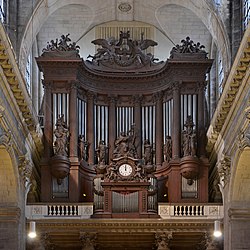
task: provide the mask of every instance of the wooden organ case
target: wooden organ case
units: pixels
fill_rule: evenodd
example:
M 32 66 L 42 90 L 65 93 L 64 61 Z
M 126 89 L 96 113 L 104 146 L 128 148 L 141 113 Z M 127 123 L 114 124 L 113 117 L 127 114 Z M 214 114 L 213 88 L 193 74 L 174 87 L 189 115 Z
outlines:
M 98 46 L 96 54 L 84 61 L 79 55 L 79 47 L 71 41 L 68 35 L 62 35 L 59 40 L 51 41 L 43 51 L 42 55 L 36 59 L 40 70 L 44 75 L 44 154 L 41 163 L 41 202 L 94 202 L 94 217 L 149 217 L 157 215 L 157 201 L 176 202 L 208 202 L 208 169 L 209 165 L 205 150 L 205 98 L 206 76 L 212 64 L 212 60 L 207 59 L 207 54 L 199 43 L 195 44 L 188 38 L 172 49 L 170 57 L 166 62 L 158 62 L 151 53 L 147 53 L 148 47 L 155 47 L 157 43 L 142 36 L 140 40 L 132 40 L 128 32 L 121 32 L 119 39 L 96 39 L 92 43 Z

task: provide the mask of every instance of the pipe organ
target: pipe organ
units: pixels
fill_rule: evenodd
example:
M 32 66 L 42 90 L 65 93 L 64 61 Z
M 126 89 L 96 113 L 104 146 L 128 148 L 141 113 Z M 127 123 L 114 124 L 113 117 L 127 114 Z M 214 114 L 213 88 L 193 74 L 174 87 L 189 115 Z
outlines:
M 94 217 L 120 217 L 132 215 L 142 217 L 157 216 L 157 202 L 165 200 L 172 202 L 208 202 L 208 169 L 209 165 L 205 150 L 205 96 L 206 76 L 212 64 L 212 60 L 208 59 L 202 46 L 195 44 L 188 38 L 172 49 L 170 58 L 163 62 L 159 62 L 146 50 L 157 45 L 155 41 L 142 37 L 138 40 L 131 39 L 129 31 L 121 32 L 118 39 L 96 39 L 92 43 L 98 46 L 95 55 L 89 56 L 89 60 L 83 61 L 78 52 L 78 46 L 74 43 L 70 43 L 68 36 L 62 36 L 58 43 L 48 44 L 41 56 L 36 59 L 40 70 L 44 73 L 45 102 L 44 115 L 44 155 L 41 164 L 41 200 L 59 202 L 94 202 Z

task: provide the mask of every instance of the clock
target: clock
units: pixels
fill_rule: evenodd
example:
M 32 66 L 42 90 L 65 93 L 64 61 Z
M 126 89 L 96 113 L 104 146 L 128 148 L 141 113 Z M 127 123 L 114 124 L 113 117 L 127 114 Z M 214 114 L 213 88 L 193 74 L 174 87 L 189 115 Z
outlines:
M 127 177 L 131 175 L 133 171 L 133 170 L 132 166 L 126 163 L 121 165 L 120 166 L 118 170 L 120 175 L 124 177 Z

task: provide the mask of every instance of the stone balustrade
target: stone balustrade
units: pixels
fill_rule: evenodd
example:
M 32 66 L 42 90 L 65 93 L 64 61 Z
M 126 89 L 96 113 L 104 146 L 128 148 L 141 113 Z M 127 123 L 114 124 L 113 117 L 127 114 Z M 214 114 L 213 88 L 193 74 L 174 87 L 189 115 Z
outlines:
M 176 219 L 181 218 L 202 219 L 206 218 L 209 219 L 220 219 L 224 217 L 223 212 L 223 205 L 211 204 L 196 204 L 192 203 L 194 204 L 159 204 L 158 207 L 158 213 L 162 219 L 168 219 L 172 218 Z
M 86 219 L 90 218 L 93 213 L 93 204 L 91 203 L 84 204 L 74 203 L 64 204 L 60 203 L 54 204 L 41 204 L 37 203 L 39 204 L 26 205 L 26 218 L 29 219 L 44 219 L 57 218 L 57 219 L 61 218 L 82 219 Z
M 59 218 L 86 219 L 90 218 L 93 213 L 93 203 L 78 204 L 80 203 L 59 204 L 61 203 L 49 204 L 44 204 L 36 203 L 38 204 L 26 205 L 26 219 L 47 219 L 54 218 L 61 219 Z M 160 203 L 158 206 L 158 213 L 162 219 L 221 219 L 224 217 L 223 212 L 223 205 L 213 204 L 172 204 Z

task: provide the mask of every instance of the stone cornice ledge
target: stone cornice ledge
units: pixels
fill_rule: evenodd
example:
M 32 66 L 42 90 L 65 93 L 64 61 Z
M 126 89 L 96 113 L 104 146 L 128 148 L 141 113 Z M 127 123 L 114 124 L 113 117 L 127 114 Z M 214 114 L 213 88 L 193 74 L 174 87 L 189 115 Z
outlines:
M 42 149 L 42 132 L 40 128 L 37 116 L 33 108 L 30 97 L 27 91 L 24 79 L 23 78 L 18 67 L 11 43 L 2 24 L 0 22 L 0 65 L 3 71 L 5 77 L 7 81 L 8 87 L 11 90 L 14 97 L 20 113 L 21 113 L 23 118 L 22 121 L 26 126 L 38 148 Z
M 250 208 L 231 208 L 228 210 L 228 214 L 231 219 L 237 219 L 250 220 Z
M 234 111 L 235 107 L 234 103 L 239 90 L 245 88 L 242 85 L 243 81 L 247 85 L 247 80 L 244 81 L 245 77 L 249 77 L 250 53 L 250 27 L 249 25 L 247 30 L 246 30 L 231 70 L 226 82 L 224 89 L 219 101 L 208 130 L 207 134 L 208 138 L 208 142 L 207 149 L 210 153 L 213 149 L 215 144 L 224 127 L 227 126 L 226 121 L 229 115 Z
M 8 206 L 6 207 L 0 207 L 0 223 L 3 222 L 7 223 L 12 222 L 18 223 L 16 222 L 18 222 L 20 218 L 21 212 L 20 208 L 18 207 L 13 206 L 13 207 Z

